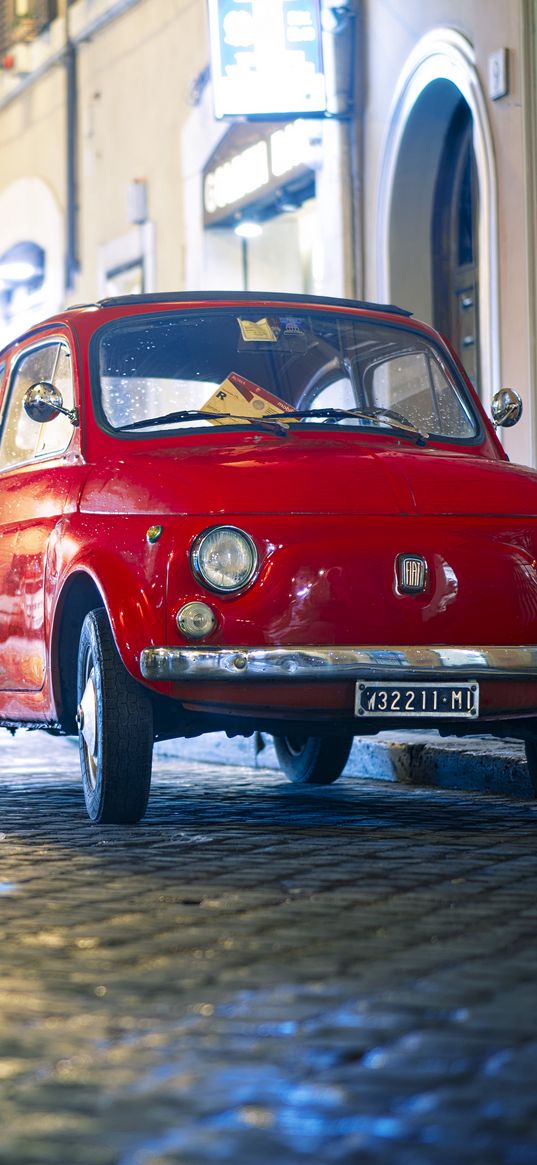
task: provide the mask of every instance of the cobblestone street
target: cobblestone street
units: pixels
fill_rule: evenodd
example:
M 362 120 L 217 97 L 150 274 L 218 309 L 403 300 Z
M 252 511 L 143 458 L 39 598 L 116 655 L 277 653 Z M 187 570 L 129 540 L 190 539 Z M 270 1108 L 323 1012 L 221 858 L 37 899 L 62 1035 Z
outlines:
M 34 734 L 1 735 L 0 1010 L 1 1165 L 155 1165 L 346 1163 L 398 1165 L 532 1165 L 537 1162 L 537 806 L 528 800 L 389 785 L 345 777 L 331 789 L 299 790 L 275 773 L 156 758 L 148 816 L 139 827 L 94 827 L 85 817 L 75 745 Z

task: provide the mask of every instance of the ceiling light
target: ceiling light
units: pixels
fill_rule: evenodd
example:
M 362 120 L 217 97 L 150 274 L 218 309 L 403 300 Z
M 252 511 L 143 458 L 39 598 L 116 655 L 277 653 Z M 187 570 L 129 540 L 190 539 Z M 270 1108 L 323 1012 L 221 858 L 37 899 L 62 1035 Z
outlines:
M 237 223 L 234 229 L 235 234 L 244 239 L 251 239 L 259 237 L 263 232 L 263 228 L 258 222 L 251 220 L 242 220 Z

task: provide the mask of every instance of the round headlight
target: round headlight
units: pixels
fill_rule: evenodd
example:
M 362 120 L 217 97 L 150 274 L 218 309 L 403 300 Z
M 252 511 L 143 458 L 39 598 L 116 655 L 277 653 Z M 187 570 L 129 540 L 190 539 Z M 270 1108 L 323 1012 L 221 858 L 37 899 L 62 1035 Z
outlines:
M 257 570 L 257 551 L 251 538 L 242 531 L 232 526 L 218 526 L 207 530 L 196 539 L 191 552 L 191 561 L 194 574 L 199 578 L 211 589 L 221 592 L 232 592 L 240 590 L 250 582 Z

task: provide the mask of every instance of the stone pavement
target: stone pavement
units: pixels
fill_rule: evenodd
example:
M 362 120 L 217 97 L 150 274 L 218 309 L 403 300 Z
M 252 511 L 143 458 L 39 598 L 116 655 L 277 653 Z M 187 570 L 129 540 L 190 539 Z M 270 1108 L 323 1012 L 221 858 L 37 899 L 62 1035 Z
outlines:
M 139 827 L 92 827 L 83 810 L 76 751 L 72 743 L 20 732 L 14 739 L 0 733 L 0 1165 L 274 1165 L 534 1165 L 537 1161 L 537 804 L 528 800 L 344 778 L 330 789 L 297 789 L 272 771 L 209 765 L 157 756 L 148 816 Z

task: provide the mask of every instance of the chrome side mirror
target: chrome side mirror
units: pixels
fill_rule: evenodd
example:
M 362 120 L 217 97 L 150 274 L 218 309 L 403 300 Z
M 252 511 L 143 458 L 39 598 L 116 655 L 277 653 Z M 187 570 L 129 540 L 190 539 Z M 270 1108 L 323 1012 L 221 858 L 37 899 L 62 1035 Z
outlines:
M 508 388 L 503 388 L 494 394 L 491 404 L 491 412 L 493 423 L 495 427 L 510 427 L 515 425 L 520 419 L 523 409 L 522 401 L 519 395 L 515 390 Z
M 67 416 L 75 428 L 79 422 L 78 409 L 69 410 L 64 408 L 62 395 L 58 388 L 49 382 L 44 381 L 35 383 L 27 389 L 23 399 L 23 407 L 28 417 L 39 424 L 53 420 L 60 414 Z

